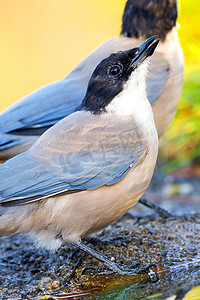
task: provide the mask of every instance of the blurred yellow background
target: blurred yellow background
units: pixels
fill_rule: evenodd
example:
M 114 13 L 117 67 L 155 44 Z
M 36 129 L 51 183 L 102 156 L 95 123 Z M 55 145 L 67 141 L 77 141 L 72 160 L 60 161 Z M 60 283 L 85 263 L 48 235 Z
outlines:
M 71 69 L 83 58 L 102 42 L 119 34 L 120 30 L 122 14 L 126 1 L 124 0 L 35 0 L 9 0 L 0 2 L 0 83 L 1 87 L 0 92 L 0 111 L 1 111 L 30 92 L 46 84 L 66 76 Z M 190 10 L 197 11 L 199 6 L 198 1 L 187 1 L 182 0 L 180 4 L 180 23 L 189 39 L 185 39 L 181 28 L 180 34 L 183 41 L 182 45 L 187 55 L 191 58 L 194 51 L 200 56 L 200 50 L 193 40 L 200 38 L 198 18 L 190 20 Z M 191 34 L 190 30 L 191 26 L 190 21 L 197 30 Z M 193 58 L 190 63 L 196 64 Z
M 119 35 L 122 15 L 126 0 L 28 0 L 8 0 L 0 2 L 0 112 L 29 93 L 46 84 L 64 78 L 76 64 L 101 43 L 108 39 Z M 199 2 L 195 0 L 180 0 L 179 5 L 179 17 L 178 21 L 180 25 L 179 34 L 185 57 L 186 67 L 184 88 L 176 119 L 166 135 L 167 146 L 163 147 L 164 151 L 163 156 L 173 160 L 178 154 L 179 158 L 188 151 L 188 145 L 195 147 L 200 143 L 198 139 L 199 134 L 192 137 L 199 125 L 198 121 L 200 108 L 200 92 L 199 88 L 200 74 L 200 33 L 199 29 L 200 7 Z M 194 153 L 190 151 L 181 161 L 181 163 L 198 156 L 200 152 L 197 148 Z M 181 130 L 189 133 L 185 140 L 181 136 L 181 142 L 177 143 Z M 190 114 L 194 116 L 192 123 Z
M 0 111 L 32 91 L 48 83 L 65 77 L 72 68 L 102 42 L 108 39 L 119 35 L 121 23 L 121 18 L 125 3 L 125 0 L 36 0 L 8 0 L 0 2 L 0 83 L 1 87 L 0 92 Z

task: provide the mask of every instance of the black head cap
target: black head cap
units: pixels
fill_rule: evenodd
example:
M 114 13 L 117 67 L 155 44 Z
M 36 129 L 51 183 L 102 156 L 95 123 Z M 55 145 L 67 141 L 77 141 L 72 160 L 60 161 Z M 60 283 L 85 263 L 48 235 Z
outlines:
M 88 88 L 79 110 L 88 110 L 95 114 L 98 114 L 106 111 L 106 107 L 123 89 L 124 85 L 128 80 L 133 71 L 149 56 L 152 55 L 159 41 L 155 35 L 145 41 L 139 46 L 135 48 L 125 51 L 112 54 L 98 65 L 94 71 L 88 84 Z
M 176 25 L 177 15 L 177 5 L 176 0 L 128 0 L 126 4 L 123 16 L 122 29 L 121 34 L 128 37 L 134 37 L 138 38 L 142 37 L 146 38 L 153 35 L 159 35 L 160 39 L 163 40 L 165 39 L 167 33 Z

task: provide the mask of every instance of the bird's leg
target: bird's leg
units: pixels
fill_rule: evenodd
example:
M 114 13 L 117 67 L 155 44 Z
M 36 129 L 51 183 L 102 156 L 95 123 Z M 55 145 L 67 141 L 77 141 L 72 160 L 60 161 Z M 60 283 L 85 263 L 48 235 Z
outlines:
M 131 269 L 125 268 L 112 261 L 105 256 L 99 252 L 98 252 L 85 244 L 81 241 L 81 242 L 74 244 L 74 246 L 92 256 L 101 262 L 111 270 L 115 273 L 117 273 L 121 275 L 137 275 L 138 277 L 138 273 L 134 272 Z
M 174 217 L 174 215 L 168 211 L 161 207 L 146 199 L 142 197 L 141 198 L 138 202 L 152 209 L 162 217 L 168 218 L 170 217 Z
M 159 216 L 165 218 L 176 217 L 175 215 L 171 213 L 167 210 L 157 205 L 151 201 L 146 199 L 142 197 L 138 202 L 144 205 L 149 208 L 154 210 Z M 120 222 L 122 219 L 131 218 L 133 219 L 137 217 L 129 211 L 126 214 L 119 218 Z

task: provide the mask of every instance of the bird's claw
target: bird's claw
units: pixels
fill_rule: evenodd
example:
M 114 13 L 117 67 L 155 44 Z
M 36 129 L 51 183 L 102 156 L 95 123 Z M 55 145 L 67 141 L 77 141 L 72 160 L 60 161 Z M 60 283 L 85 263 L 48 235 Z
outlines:
M 156 264 L 152 264 L 145 268 L 143 267 L 139 267 L 140 264 L 136 264 L 128 267 L 121 267 L 120 265 L 119 269 L 120 269 L 118 273 L 120 274 L 118 275 L 123 275 L 136 276 L 144 274 L 148 275 L 147 276 L 147 280 L 149 280 L 151 282 L 157 282 L 159 279 L 157 272 L 157 266 Z
M 120 275 L 127 275 L 132 276 L 137 275 L 137 276 L 146 271 L 145 270 L 144 268 L 140 268 L 140 263 L 135 263 L 137 264 L 130 264 L 127 266 L 123 267 L 118 265 L 119 270 L 118 273 Z

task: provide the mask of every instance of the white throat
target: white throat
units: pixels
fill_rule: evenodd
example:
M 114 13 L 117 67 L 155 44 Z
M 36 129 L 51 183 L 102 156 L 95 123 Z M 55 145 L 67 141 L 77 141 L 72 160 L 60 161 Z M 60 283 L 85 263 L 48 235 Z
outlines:
M 143 110 L 142 108 L 148 102 L 146 92 L 146 77 L 148 62 L 144 61 L 135 71 L 134 70 L 126 84 L 124 86 L 122 92 L 121 92 L 110 102 L 106 108 L 106 111 L 109 112 L 114 113 L 118 115 L 122 115 L 126 116 L 131 115 L 139 111 Z

